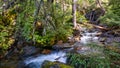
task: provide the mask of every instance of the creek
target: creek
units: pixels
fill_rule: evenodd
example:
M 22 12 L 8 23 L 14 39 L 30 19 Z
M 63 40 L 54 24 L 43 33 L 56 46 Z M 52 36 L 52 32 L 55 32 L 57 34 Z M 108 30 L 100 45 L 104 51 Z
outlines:
M 63 50 L 57 51 L 53 51 L 49 54 L 40 54 L 36 56 L 32 56 L 25 59 L 24 61 L 26 66 L 32 63 L 38 64 L 36 65 L 37 67 L 35 68 L 39 68 L 44 61 L 46 60 L 54 62 L 54 61 L 58 61 L 64 63 L 66 63 L 67 56 L 66 58 L 67 50 L 66 52 L 63 48 Z M 93 42 L 97 42 L 98 44 L 99 40 L 98 42 L 98 37 L 95 35 L 99 32 L 94 31 L 88 32 L 90 31 L 84 30 L 83 31 L 81 34 L 82 36 L 80 41 L 77 41 L 80 43 L 77 45 L 81 44 L 79 45 L 84 45 L 84 46 L 88 43 Z M 87 49 L 85 48 L 83 48 L 82 51 L 83 52 Z M 29 67 L 32 68 L 34 67 Z M 58 58 L 60 59 L 57 59 Z

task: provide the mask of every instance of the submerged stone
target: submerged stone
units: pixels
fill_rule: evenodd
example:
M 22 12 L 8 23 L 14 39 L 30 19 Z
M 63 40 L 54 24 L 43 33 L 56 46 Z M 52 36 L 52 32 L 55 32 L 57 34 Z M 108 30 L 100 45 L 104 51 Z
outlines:
M 24 67 L 27 68 L 40 68 L 40 66 L 37 62 L 33 62 L 31 63 Z

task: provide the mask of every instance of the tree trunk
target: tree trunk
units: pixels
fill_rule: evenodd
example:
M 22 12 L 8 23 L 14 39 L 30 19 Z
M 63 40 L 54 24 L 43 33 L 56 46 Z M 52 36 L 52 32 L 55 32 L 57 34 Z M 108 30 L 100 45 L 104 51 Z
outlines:
M 72 0 L 73 4 L 72 5 L 72 9 L 73 21 L 74 28 L 76 28 L 77 24 L 76 23 L 76 1 L 78 0 Z
M 47 0 L 47 2 L 52 3 L 55 1 L 53 0 Z
M 40 0 L 39 4 L 38 2 L 37 4 L 38 1 L 37 0 L 35 1 L 36 7 L 36 9 L 34 13 L 34 19 L 33 26 L 32 39 L 35 46 L 35 40 L 34 35 L 35 31 L 35 27 L 37 20 L 37 16 L 39 13 L 40 8 L 42 3 L 43 3 L 43 0 Z
M 103 1 L 99 0 L 96 0 L 96 2 L 102 10 L 104 12 L 100 15 L 104 15 L 105 13 L 105 9 L 102 5 L 101 2 Z

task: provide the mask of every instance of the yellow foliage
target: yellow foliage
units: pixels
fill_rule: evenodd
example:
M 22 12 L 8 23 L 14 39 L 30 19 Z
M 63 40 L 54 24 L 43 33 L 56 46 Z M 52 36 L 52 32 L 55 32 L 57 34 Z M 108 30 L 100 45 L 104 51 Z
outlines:
M 37 21 L 35 26 L 36 28 L 40 28 L 42 25 L 42 23 L 38 21 Z
M 12 38 L 13 33 L 15 28 L 14 29 L 15 23 L 16 14 L 14 13 L 11 12 L 13 11 L 4 11 L 6 12 L 2 12 L 4 13 L 0 15 L 0 29 L 1 27 L 0 34 L 0 48 L 4 49 L 3 50 L 8 48 L 11 44 L 13 44 L 15 40 Z
M 56 44 L 55 43 L 55 38 L 52 38 L 50 41 L 50 45 Z
M 1 21 L 5 24 L 10 25 L 15 25 L 12 23 L 14 23 L 16 16 L 16 14 L 12 14 L 12 13 L 8 11 L 9 12 L 4 12 L 3 14 L 5 15 L 2 16 L 2 20 L 4 21 Z
M 9 38 L 8 44 L 9 42 L 9 44 L 13 44 L 15 40 L 14 38 Z

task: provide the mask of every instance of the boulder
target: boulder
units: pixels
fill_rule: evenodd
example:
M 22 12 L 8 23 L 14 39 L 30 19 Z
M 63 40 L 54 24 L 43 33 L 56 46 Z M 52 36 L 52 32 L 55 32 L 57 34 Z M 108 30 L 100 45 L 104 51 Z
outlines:
M 58 49 L 56 50 L 62 49 L 71 48 L 73 46 L 68 43 L 64 43 L 62 44 L 57 44 L 53 46 L 53 49 Z
M 29 64 L 24 67 L 26 68 L 40 68 L 40 67 L 39 63 L 35 62 L 31 62 L 33 63 L 29 63 Z
M 59 62 L 53 62 L 45 60 L 42 65 L 41 68 L 73 68 L 73 67 Z
M 19 61 L 16 68 L 24 68 L 25 66 L 25 62 L 21 61 Z
M 100 37 L 99 40 L 100 42 L 104 42 L 105 45 L 114 45 L 114 43 L 120 43 L 120 37 Z
M 23 59 L 32 55 L 34 55 L 40 52 L 40 49 L 35 47 L 36 46 L 27 46 L 23 47 L 23 48 L 20 58 Z
M 75 53 L 85 55 L 89 55 L 87 56 L 92 55 L 97 55 L 102 54 L 103 50 L 101 47 L 101 44 L 97 45 L 99 44 L 93 43 L 95 44 L 91 43 L 90 43 L 86 45 L 81 44 L 80 42 L 76 42 L 73 46 L 73 50 L 71 50 L 71 53 Z

